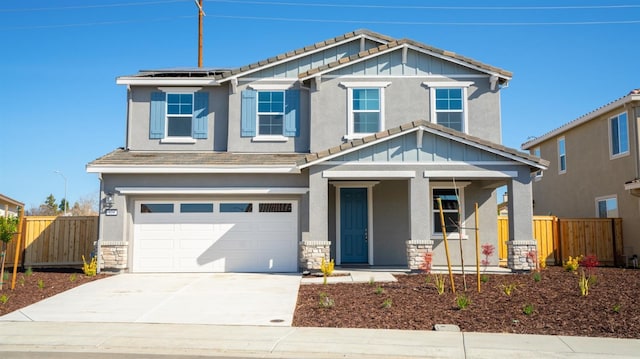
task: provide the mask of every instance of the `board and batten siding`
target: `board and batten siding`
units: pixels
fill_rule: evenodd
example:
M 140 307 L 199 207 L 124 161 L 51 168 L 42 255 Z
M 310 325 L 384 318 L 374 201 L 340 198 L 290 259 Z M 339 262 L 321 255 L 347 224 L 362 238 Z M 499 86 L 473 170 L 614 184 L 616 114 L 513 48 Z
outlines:
M 472 146 L 468 145 L 449 139 L 440 137 L 425 131 L 422 141 L 422 148 L 418 148 L 416 134 L 410 134 L 398 137 L 336 158 L 334 162 L 388 162 L 392 163 L 411 162 L 439 162 L 458 161 L 462 162 L 485 161 L 499 161 L 503 159 L 499 156 Z

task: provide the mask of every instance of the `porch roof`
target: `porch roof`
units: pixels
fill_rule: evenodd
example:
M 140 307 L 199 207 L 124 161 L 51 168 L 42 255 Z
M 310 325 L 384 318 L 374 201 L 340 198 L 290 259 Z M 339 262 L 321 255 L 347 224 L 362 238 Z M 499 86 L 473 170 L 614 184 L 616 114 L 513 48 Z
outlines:
M 550 162 L 540 158 L 502 145 L 473 136 L 439 125 L 423 120 L 418 120 L 393 128 L 370 135 L 363 138 L 350 141 L 329 149 L 307 155 L 297 164 L 300 169 L 324 162 L 343 155 L 347 153 L 359 150 L 412 132 L 421 131 L 426 131 L 432 133 L 437 136 L 445 137 L 455 141 L 469 145 L 522 163 L 531 167 L 532 171 L 545 170 Z

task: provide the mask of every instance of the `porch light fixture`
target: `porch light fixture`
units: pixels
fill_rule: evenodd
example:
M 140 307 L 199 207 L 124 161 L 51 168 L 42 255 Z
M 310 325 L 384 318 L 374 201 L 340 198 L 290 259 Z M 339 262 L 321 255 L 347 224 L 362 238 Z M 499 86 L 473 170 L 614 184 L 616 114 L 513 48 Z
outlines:
M 107 193 L 106 194 L 105 201 L 105 205 L 107 208 L 111 208 L 113 205 L 114 204 L 113 193 L 109 192 Z

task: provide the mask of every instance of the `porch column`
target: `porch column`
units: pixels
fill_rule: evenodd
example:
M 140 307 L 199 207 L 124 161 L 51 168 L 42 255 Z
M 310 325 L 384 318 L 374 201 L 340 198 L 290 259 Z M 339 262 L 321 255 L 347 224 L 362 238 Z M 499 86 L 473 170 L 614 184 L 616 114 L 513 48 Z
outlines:
M 536 241 L 533 236 L 533 203 L 531 179 L 531 175 L 528 168 L 519 170 L 518 178 L 513 178 L 507 186 L 508 195 L 509 241 L 507 242 L 508 256 L 508 267 L 513 270 L 520 271 L 528 271 L 536 269 L 537 257 Z
M 301 270 L 306 270 L 319 269 L 322 258 L 329 260 L 331 243 L 328 239 L 328 217 L 329 213 L 328 208 L 328 179 L 322 177 L 322 170 L 312 166 L 309 171 L 309 233 L 303 233 L 302 240 L 300 244 L 300 254 L 299 261 Z
M 407 259 L 407 263 L 410 270 L 418 270 L 424 261 L 424 255 L 433 251 L 433 242 L 430 238 L 431 218 L 431 207 L 429 191 L 429 179 L 419 175 L 409 180 L 409 216 L 410 238 L 406 241 Z

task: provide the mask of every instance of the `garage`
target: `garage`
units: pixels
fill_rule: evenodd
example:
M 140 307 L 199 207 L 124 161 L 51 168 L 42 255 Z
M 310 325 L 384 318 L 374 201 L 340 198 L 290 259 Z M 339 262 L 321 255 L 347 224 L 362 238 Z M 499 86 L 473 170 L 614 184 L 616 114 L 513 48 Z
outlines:
M 132 272 L 297 272 L 297 251 L 298 213 L 296 201 L 257 201 L 245 200 L 203 201 L 155 201 L 135 201 L 133 253 Z

